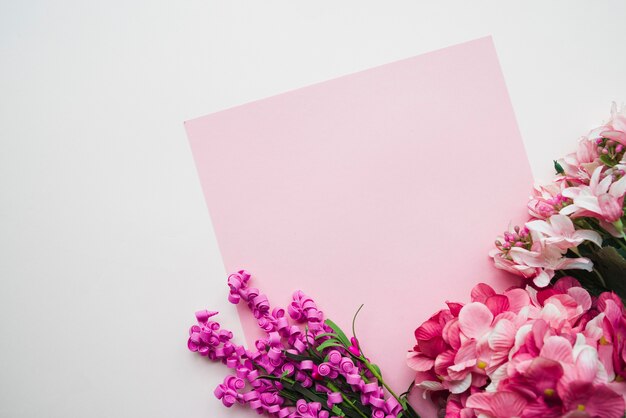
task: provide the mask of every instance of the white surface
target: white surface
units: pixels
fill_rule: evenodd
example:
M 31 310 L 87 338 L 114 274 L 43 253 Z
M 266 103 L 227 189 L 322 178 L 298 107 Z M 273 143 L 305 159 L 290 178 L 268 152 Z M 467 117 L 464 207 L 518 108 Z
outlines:
M 625 1 L 502 1 L 444 2 L 314 1 L 212 2 L 194 1 L 1 1 L 0 18 L 0 417 L 219 417 L 256 416 L 246 413 L 228 414 L 210 394 L 224 372 L 186 351 L 186 334 L 196 308 L 222 309 L 221 322 L 238 332 L 234 307 L 227 304 L 223 269 L 182 125 L 183 120 L 312 83 L 490 34 L 496 45 L 534 173 L 542 178 L 551 174 L 551 160 L 574 149 L 576 138 L 606 117 L 611 101 L 626 101 Z M 471 168 L 457 167 L 461 175 Z

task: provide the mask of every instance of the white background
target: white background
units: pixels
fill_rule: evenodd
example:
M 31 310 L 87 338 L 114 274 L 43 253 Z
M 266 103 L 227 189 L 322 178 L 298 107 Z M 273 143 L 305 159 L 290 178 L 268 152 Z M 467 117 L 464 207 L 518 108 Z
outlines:
M 362 1 L 112 1 L 0 1 L 0 417 L 228 417 L 255 416 L 247 413 L 228 414 L 210 393 L 226 371 L 186 352 L 186 334 L 195 310 L 206 307 L 222 310 L 221 322 L 239 333 L 234 307 L 226 303 L 225 275 L 182 124 L 184 120 L 259 98 L 486 35 L 493 35 L 534 174 L 546 178 L 551 172 L 551 160 L 574 149 L 577 137 L 607 118 L 611 100 L 626 101 L 626 3 L 622 1 Z M 471 167 L 454 167 L 462 177 Z

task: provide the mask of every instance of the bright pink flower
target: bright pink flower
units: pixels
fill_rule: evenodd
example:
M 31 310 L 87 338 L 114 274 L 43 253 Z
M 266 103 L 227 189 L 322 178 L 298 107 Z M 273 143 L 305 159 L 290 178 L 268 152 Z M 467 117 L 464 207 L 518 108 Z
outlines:
M 621 418 L 624 416 L 625 406 L 623 397 L 605 385 L 595 385 L 590 382 L 573 382 L 563 388 L 563 398 L 565 417 L 616 418 Z
M 417 347 L 412 355 L 413 368 L 417 369 L 416 384 L 441 401 L 448 400 L 445 412 L 448 418 L 468 417 L 476 415 L 486 417 L 556 418 L 561 416 L 622 417 L 626 408 L 621 394 L 626 394 L 626 384 L 619 383 L 626 368 L 626 321 L 620 298 L 607 292 L 594 301 L 573 277 L 564 277 L 554 284 L 538 291 L 530 287 L 510 289 L 503 293 L 498 293 L 485 283 L 475 286 L 471 293 L 472 302 L 466 305 L 449 304 L 450 308 L 433 316 L 415 337 L 429 341 L 440 334 L 445 348 L 434 357 L 426 356 Z M 442 326 L 442 319 L 449 321 Z

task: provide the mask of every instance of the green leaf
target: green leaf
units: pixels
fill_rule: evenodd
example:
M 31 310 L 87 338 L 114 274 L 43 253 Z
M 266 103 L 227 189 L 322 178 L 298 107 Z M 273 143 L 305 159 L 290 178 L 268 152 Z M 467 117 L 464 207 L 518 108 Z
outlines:
M 370 363 L 370 366 L 377 372 L 379 377 L 382 378 L 382 373 L 380 367 L 378 365 Z
M 317 347 L 316 348 L 317 351 L 320 352 L 329 347 L 333 347 L 338 346 L 340 347 L 344 345 L 336 339 L 331 339 L 326 341 L 325 341 Z
M 285 356 L 293 360 L 298 361 L 310 360 L 310 357 L 302 355 L 290 353 L 291 352 L 284 351 Z
M 345 334 L 341 329 L 339 326 L 329 319 L 326 319 L 325 324 L 331 328 L 335 333 L 339 339 L 345 346 L 346 348 L 350 346 L 351 344 L 349 340 Z
M 559 161 L 554 160 L 553 163 L 554 163 L 554 167 L 557 173 L 558 174 L 562 174 L 564 173 L 564 169 L 562 167 L 558 162 Z
M 324 337 L 337 337 L 337 335 L 333 332 L 327 332 L 329 333 L 325 333 L 319 334 L 315 336 L 315 340 L 320 339 Z
M 616 163 L 612 158 L 607 155 L 604 155 L 604 154 L 600 156 L 600 160 L 606 165 L 610 167 L 614 167 L 616 164 Z
M 624 300 L 626 297 L 626 259 L 622 257 L 616 248 L 610 246 L 606 246 L 597 251 L 590 257 L 594 263 L 594 268 L 601 274 L 605 281 L 608 288 L 613 291 Z

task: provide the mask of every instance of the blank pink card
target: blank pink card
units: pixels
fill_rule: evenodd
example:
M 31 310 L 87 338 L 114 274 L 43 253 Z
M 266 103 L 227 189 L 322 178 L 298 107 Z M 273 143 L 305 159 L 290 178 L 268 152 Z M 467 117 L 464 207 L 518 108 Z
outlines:
M 253 275 L 253 284 L 267 294 L 273 304 L 286 306 L 293 291 L 299 288 L 315 299 L 322 310 L 348 331 L 353 314 L 361 303 L 365 304 L 357 322 L 357 333 L 366 354 L 381 366 L 384 376 L 400 393 L 409 387 L 413 373 L 405 367 L 406 352 L 414 345 L 413 330 L 449 300 L 467 302 L 471 288 L 481 280 L 501 290 L 513 284 L 512 278 L 496 270 L 487 255 L 496 236 L 512 222 L 525 221 L 525 205 L 533 180 L 491 37 L 477 40 L 334 79 L 188 121 L 186 128 L 225 266 L 229 272 L 247 268 Z M 243 321 L 248 340 L 255 336 L 253 321 Z

